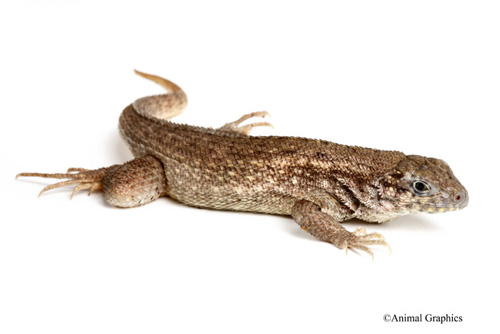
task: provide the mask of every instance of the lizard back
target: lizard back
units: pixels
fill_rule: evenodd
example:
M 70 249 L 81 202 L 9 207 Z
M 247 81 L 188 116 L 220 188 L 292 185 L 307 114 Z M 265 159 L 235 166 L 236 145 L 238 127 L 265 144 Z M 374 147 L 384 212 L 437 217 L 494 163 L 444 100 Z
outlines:
M 154 155 L 163 163 L 168 185 L 168 195 L 188 205 L 208 208 L 244 211 L 253 211 L 278 214 L 289 214 L 292 206 L 298 198 L 319 190 L 326 190 L 334 195 L 351 197 L 351 202 L 362 202 L 363 198 L 357 198 L 357 180 L 362 184 L 367 184 L 367 180 L 375 180 L 391 169 L 406 156 L 402 152 L 381 150 L 336 144 L 326 141 L 294 137 L 260 136 L 255 137 L 208 128 L 185 125 L 140 115 L 131 104 L 122 113 L 119 123 L 120 132 L 135 156 Z

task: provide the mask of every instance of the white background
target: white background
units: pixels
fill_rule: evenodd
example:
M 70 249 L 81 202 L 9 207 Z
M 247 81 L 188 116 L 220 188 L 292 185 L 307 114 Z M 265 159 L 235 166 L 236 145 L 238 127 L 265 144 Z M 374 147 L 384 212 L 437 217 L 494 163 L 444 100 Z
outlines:
M 498 332 L 499 262 L 498 172 L 500 60 L 500 13 L 497 1 L 247 1 L 149 1 L 20 1 L 0 5 L 1 178 L 0 269 L 0 333 L 247 333 L 432 332 Z M 88 197 L 82 192 L 69 201 L 71 188 L 54 190 L 37 199 L 37 193 L 53 180 L 37 179 L 13 180 L 22 171 L 63 172 L 69 167 L 95 168 L 123 162 L 133 158 L 117 133 L 117 120 L 122 109 L 138 97 L 162 92 L 161 88 L 134 75 L 133 68 L 167 77 L 182 86 L 190 98 L 188 110 L 177 121 L 217 127 L 250 111 L 269 110 L 276 130 L 258 128 L 254 135 L 288 135 L 314 137 L 341 143 L 396 150 L 441 158 L 448 162 L 470 193 L 470 203 L 466 210 L 439 215 L 406 216 L 382 225 L 347 223 L 349 231 L 358 226 L 383 233 L 393 249 L 392 256 L 383 247 L 375 249 L 375 262 L 365 254 L 345 253 L 304 233 L 289 217 L 201 210 L 183 206 L 165 198 L 137 209 L 118 209 L 108 206 L 100 194 Z M 462 323 L 384 323 L 383 314 L 402 315 L 461 315 Z

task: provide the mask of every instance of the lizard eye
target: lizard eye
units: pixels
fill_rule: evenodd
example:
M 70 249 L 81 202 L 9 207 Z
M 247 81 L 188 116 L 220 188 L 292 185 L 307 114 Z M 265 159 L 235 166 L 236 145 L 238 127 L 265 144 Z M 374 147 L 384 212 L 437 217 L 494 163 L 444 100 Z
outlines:
M 412 187 L 414 191 L 417 195 L 423 195 L 430 191 L 430 186 L 427 182 L 420 180 L 413 182 Z

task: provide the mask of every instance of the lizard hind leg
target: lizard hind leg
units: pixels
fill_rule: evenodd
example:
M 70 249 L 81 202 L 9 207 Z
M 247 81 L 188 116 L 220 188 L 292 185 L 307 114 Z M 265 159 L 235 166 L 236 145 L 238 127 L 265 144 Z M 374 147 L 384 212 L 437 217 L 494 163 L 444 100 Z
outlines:
M 103 179 L 103 188 L 105 199 L 112 205 L 123 208 L 140 206 L 151 202 L 163 196 L 167 195 L 168 187 L 163 165 L 158 159 L 152 156 L 144 156 L 130 161 L 118 166 L 107 173 Z
M 92 170 L 80 168 L 70 168 L 67 173 L 20 173 L 15 177 L 35 177 L 65 179 L 67 180 L 49 185 L 42 189 L 39 195 L 49 190 L 65 186 L 75 185 L 71 198 L 80 190 L 89 190 L 89 195 L 96 190 L 103 190 L 106 201 L 112 205 L 119 207 L 133 207 L 143 205 L 167 194 L 167 184 L 163 167 L 159 160 L 151 156 L 140 157 L 120 165 L 114 165 L 109 167 Z
M 246 114 L 241 117 L 237 120 L 232 122 L 227 123 L 223 126 L 217 129 L 222 131 L 229 132 L 237 133 L 245 135 L 249 135 L 251 131 L 254 127 L 261 126 L 268 126 L 274 128 L 272 124 L 268 122 L 259 122 L 251 123 L 246 125 L 240 126 L 240 124 L 248 119 L 255 117 L 265 117 L 271 115 L 266 111 L 260 111 L 258 112 L 254 112 Z

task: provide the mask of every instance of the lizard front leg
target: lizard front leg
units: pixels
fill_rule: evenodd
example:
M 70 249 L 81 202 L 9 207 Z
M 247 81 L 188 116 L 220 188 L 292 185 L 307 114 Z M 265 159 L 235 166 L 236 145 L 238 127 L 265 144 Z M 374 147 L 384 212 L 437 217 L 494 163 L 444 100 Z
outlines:
M 331 243 L 341 249 L 357 249 L 368 253 L 373 258 L 373 254 L 368 246 L 375 245 L 383 245 L 390 249 L 383 236 L 378 233 L 366 233 L 366 229 L 359 228 L 353 232 L 347 231 L 336 218 L 334 214 L 323 212 L 321 207 L 313 202 L 306 200 L 299 200 L 292 208 L 292 216 L 299 225 L 303 229 L 320 240 Z M 336 206 L 330 205 L 329 211 Z
M 113 165 L 109 167 L 93 170 L 89 170 L 81 168 L 72 168 L 68 169 L 68 173 L 56 173 L 52 174 L 44 173 L 20 173 L 15 177 L 39 177 L 48 178 L 65 179 L 67 180 L 47 186 L 40 192 L 40 195 L 46 191 L 60 187 L 70 185 L 75 185 L 71 198 L 77 191 L 89 189 L 89 195 L 96 190 L 103 190 L 106 201 L 112 205 L 119 207 L 133 207 L 143 205 L 155 200 L 158 198 L 167 194 L 167 183 L 164 171 L 163 166 L 159 160 L 152 156 L 140 157 L 120 165 Z

